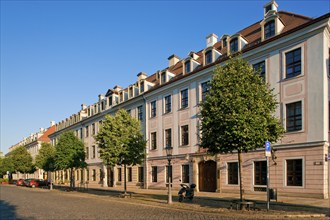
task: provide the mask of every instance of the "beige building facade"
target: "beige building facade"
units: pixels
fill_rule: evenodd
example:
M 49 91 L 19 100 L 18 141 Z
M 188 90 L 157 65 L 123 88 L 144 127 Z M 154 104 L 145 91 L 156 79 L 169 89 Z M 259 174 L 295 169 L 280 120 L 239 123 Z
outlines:
M 90 106 L 82 105 L 81 111 L 58 123 L 56 132 L 50 136 L 54 145 L 62 132 L 72 129 L 86 144 L 86 155 L 87 169 L 76 171 L 77 183 L 87 181 L 91 185 L 101 185 L 105 187 L 117 187 L 123 183 L 123 167 L 105 167 L 99 157 L 97 147 L 93 137 L 97 132 L 106 114 L 114 114 L 120 107 L 129 110 L 131 115 L 140 119 L 147 143 L 145 164 L 128 168 L 127 173 L 128 185 L 147 188 L 165 188 L 167 175 L 172 175 L 173 188 L 179 188 L 180 183 L 195 183 L 198 191 L 224 192 L 239 191 L 237 154 L 208 155 L 206 150 L 199 147 L 200 138 L 199 103 L 203 101 L 209 89 L 207 84 L 212 78 L 212 72 L 219 65 L 225 65 L 229 56 L 238 53 L 256 69 L 261 69 L 261 75 L 274 91 L 279 104 L 275 114 L 281 121 L 286 131 L 284 137 L 277 143 L 272 143 L 273 157 L 269 159 L 270 187 L 276 189 L 278 194 L 285 195 L 327 198 L 329 193 L 329 163 L 326 158 L 329 153 L 329 83 L 330 13 L 315 19 L 279 10 L 276 1 L 271 1 L 259 9 L 265 11 L 260 20 L 232 35 L 223 34 L 221 38 L 214 34 L 207 36 L 205 48 L 197 52 L 190 52 L 186 58 L 181 59 L 175 55 L 168 57 L 169 65 L 164 69 L 155 73 L 148 77 L 145 73 L 139 73 L 135 83 L 124 89 L 117 86 L 107 91 L 106 95 L 100 95 L 98 102 Z M 264 146 L 258 146 L 257 150 L 243 154 L 243 172 L 244 190 L 248 193 L 255 193 L 266 190 L 267 180 L 267 165 Z M 165 149 L 168 146 L 173 147 L 172 167 L 168 167 Z M 62 171 L 56 173 L 56 180 L 63 183 L 69 175 Z

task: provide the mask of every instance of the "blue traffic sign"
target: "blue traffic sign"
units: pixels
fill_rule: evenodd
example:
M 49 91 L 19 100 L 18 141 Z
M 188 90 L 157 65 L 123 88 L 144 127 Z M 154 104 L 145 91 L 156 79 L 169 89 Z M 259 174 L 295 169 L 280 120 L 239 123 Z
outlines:
M 265 155 L 266 157 L 270 157 L 271 155 L 271 145 L 269 141 L 266 141 L 265 144 Z

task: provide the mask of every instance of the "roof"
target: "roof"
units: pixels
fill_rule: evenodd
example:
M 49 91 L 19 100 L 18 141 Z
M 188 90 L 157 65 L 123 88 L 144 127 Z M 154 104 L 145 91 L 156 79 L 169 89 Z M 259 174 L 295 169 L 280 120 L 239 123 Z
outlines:
M 52 126 L 46 130 L 42 136 L 38 139 L 38 141 L 49 142 L 50 142 L 50 138 L 48 136 L 53 133 L 55 132 L 56 128 L 56 126 L 54 125 Z

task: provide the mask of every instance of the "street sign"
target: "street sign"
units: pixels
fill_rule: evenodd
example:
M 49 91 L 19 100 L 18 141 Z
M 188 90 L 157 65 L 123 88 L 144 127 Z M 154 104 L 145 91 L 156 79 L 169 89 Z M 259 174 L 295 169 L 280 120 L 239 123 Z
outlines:
M 266 141 L 265 144 L 265 156 L 267 157 L 271 157 L 271 145 L 269 141 Z

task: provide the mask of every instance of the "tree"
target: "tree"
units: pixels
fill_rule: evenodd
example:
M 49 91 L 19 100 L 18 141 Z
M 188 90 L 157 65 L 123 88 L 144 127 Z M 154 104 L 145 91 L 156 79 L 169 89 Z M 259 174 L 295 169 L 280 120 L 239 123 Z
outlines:
M 209 153 L 225 153 L 237 151 L 238 155 L 239 169 L 240 195 L 240 199 L 243 200 L 242 160 L 241 152 L 246 152 L 263 147 L 265 141 L 276 142 L 282 135 L 284 131 L 279 120 L 273 115 L 278 104 L 272 90 L 248 63 L 238 56 L 237 58 L 231 58 L 225 66 L 218 67 L 214 72 L 213 78 L 210 83 L 210 89 L 205 101 L 201 105 L 201 132 L 202 136 L 201 147 L 207 148 Z
M 115 116 L 106 115 L 105 121 L 103 121 L 101 129 L 95 137 L 100 150 L 100 156 L 104 163 L 109 166 L 124 165 L 124 192 L 126 195 L 126 165 L 132 165 L 141 164 L 144 158 L 145 154 L 145 150 L 146 142 L 141 132 L 141 128 L 140 123 L 137 119 L 133 118 L 128 114 L 126 110 L 122 109 L 116 112 Z
M 42 169 L 47 172 L 48 172 L 48 178 L 50 181 L 50 189 L 52 189 L 52 183 L 51 172 L 54 171 L 55 165 L 55 154 L 56 152 L 54 147 L 49 143 L 43 142 L 41 145 L 41 147 L 38 154 L 35 159 L 35 163 L 37 167 Z
M 7 173 L 8 172 L 12 173 L 13 172 L 15 171 L 14 166 L 12 160 L 9 156 L 7 156 L 3 158 L 0 158 L 0 174 L 1 176 Z
M 76 137 L 72 131 L 69 131 L 64 133 L 60 136 L 57 146 L 56 144 L 55 163 L 55 169 L 58 170 L 63 170 L 70 169 L 70 188 L 75 188 L 74 177 L 74 170 L 78 168 L 82 168 L 86 167 L 85 158 L 85 147 L 83 142 Z
M 9 157 L 12 162 L 14 169 L 15 172 L 28 173 L 33 173 L 35 170 L 35 168 L 32 161 L 33 161 L 31 154 L 29 153 L 25 147 L 26 146 L 20 146 L 15 149 L 9 154 Z

